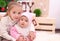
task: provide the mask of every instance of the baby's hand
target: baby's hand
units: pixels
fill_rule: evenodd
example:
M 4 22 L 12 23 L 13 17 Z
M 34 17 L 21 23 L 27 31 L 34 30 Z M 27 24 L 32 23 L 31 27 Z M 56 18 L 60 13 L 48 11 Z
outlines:
M 16 40 L 19 41 L 24 41 L 24 36 L 23 35 L 19 35 L 21 36 Z
M 27 41 L 27 38 L 24 38 L 24 41 Z
M 35 36 L 36 37 L 34 32 L 30 31 L 32 32 L 29 32 L 28 38 L 31 40 L 34 40 Z

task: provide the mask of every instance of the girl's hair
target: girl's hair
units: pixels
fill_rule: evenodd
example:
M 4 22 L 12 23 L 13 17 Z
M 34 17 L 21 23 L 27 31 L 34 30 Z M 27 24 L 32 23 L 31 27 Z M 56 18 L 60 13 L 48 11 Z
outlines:
M 7 10 L 6 15 L 3 16 L 7 16 L 9 11 L 15 6 L 17 6 L 21 7 L 23 6 L 16 2 L 10 2 L 7 7 Z

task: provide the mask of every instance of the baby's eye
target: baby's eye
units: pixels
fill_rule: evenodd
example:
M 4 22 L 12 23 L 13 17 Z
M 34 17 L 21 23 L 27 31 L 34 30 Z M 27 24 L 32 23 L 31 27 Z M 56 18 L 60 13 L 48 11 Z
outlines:
M 19 11 L 18 14 L 21 14 Z
M 15 12 L 14 10 L 13 14 L 17 13 Z
M 27 22 L 28 22 L 28 20 L 24 20 Z
M 20 20 L 23 21 L 23 19 Z

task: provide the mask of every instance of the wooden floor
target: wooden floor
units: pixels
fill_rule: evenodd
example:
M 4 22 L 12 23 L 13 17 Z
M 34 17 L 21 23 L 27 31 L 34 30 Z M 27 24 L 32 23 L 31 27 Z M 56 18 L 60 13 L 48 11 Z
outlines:
M 48 32 L 44 31 L 36 31 L 36 37 L 34 41 L 60 41 L 60 33 L 56 33 L 52 34 Z

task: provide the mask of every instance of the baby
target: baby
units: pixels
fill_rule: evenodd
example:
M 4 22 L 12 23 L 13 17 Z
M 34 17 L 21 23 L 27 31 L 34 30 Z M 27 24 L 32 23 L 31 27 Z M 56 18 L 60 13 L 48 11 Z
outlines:
M 19 24 L 17 24 L 13 27 L 11 27 L 10 31 L 10 35 L 16 39 L 18 41 L 33 41 L 35 37 L 35 32 L 34 25 L 32 23 L 33 18 L 31 17 L 33 17 L 33 13 L 26 12 L 22 14 L 18 23 Z

